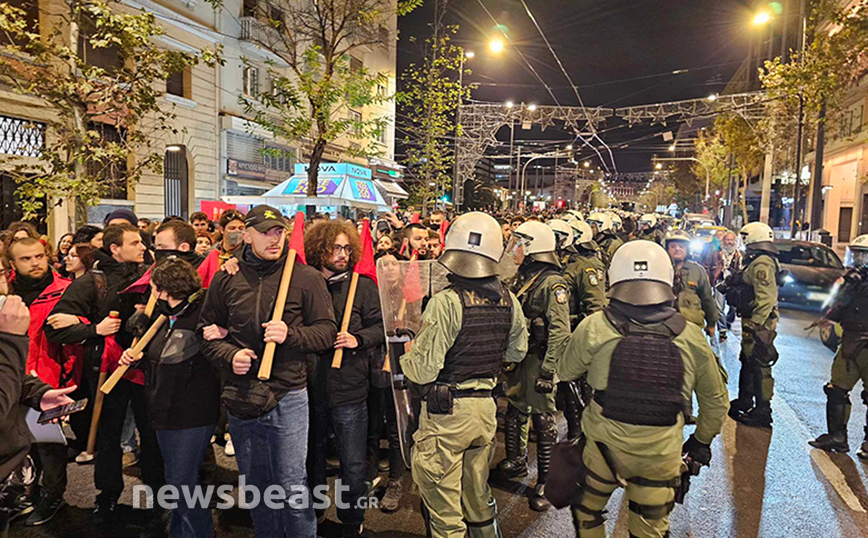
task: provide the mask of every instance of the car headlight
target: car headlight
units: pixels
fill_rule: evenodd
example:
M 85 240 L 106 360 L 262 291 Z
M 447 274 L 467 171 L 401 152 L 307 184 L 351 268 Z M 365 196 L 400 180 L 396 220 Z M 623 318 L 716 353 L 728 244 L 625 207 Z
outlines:
M 691 251 L 697 252 L 702 251 L 704 246 L 704 242 L 697 240 L 693 240 L 690 244 Z
M 786 275 L 783 280 L 785 284 L 792 284 L 796 282 L 796 280 L 790 275 Z

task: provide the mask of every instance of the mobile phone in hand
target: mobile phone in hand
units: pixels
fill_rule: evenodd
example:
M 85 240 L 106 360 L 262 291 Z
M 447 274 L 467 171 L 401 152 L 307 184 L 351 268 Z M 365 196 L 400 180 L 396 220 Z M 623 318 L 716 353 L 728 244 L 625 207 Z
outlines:
M 85 398 L 66 405 L 53 408 L 42 412 L 37 420 L 37 424 L 46 424 L 55 419 L 78 412 L 83 411 L 87 405 L 88 399 Z

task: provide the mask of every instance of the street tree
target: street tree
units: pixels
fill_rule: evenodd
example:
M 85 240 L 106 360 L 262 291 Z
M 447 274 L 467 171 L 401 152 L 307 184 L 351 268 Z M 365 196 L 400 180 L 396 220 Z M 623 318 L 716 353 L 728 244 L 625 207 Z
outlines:
M 691 167 L 691 171 L 701 184 L 696 186 L 703 190 L 707 175 L 709 179 L 709 194 L 713 210 L 713 214 L 717 215 L 720 208 L 721 198 L 718 192 L 724 192 L 729 174 L 728 165 L 729 154 L 720 134 L 707 135 L 701 132 L 695 143 L 695 158 L 700 162 L 694 162 Z
M 363 141 L 377 138 L 389 122 L 389 118 L 382 116 L 361 117 L 357 112 L 370 105 L 375 105 L 393 98 L 388 91 L 388 74 L 384 72 L 370 72 L 354 60 L 353 55 L 368 47 L 394 47 L 396 38 L 390 30 L 392 17 L 405 15 L 422 4 L 422 0 L 274 0 L 256 3 L 254 16 L 265 26 L 264 31 L 251 33 L 250 39 L 279 59 L 268 62 L 268 75 L 271 82 L 270 91 L 261 93 L 255 98 L 242 97 L 241 102 L 254 120 L 277 138 L 304 143 L 309 147 L 307 197 L 316 197 L 318 190 L 318 168 L 327 147 L 341 138 L 349 140 L 345 152 L 352 156 L 372 156 L 379 153 L 378 147 L 371 144 L 363 145 Z M 308 206 L 309 214 L 315 206 Z
M 764 154 L 762 141 L 756 128 L 740 115 L 731 113 L 718 116 L 715 122 L 714 131 L 720 136 L 727 153 L 733 156 L 736 171 L 741 179 L 740 203 L 744 222 L 748 223 L 748 215 L 746 201 L 748 187 L 750 178 L 758 171 L 762 164 Z
M 455 141 L 461 136 L 461 127 L 456 118 L 460 100 L 469 97 L 470 87 L 458 83 L 463 78 L 459 72 L 463 67 L 463 49 L 453 44 L 450 37 L 458 31 L 458 26 L 444 26 L 441 21 L 442 14 L 436 14 L 432 24 L 433 35 L 420 44 L 410 37 L 410 42 L 418 45 L 422 58 L 421 62 L 411 64 L 401 75 L 402 87 L 397 100 L 401 113 L 400 127 L 405 134 L 406 155 L 405 161 L 413 178 L 417 179 L 411 188 L 423 204 L 423 211 L 436 194 L 451 191 Z
M 23 9 L 0 2 L 0 83 L 20 94 L 34 99 L 49 111 L 43 146 L 35 157 L 13 156 L 0 160 L 4 170 L 18 182 L 17 192 L 25 218 L 33 217 L 48 200 L 50 212 L 62 199 L 75 200 L 86 205 L 96 205 L 108 185 L 133 186 L 147 170 L 162 174 L 163 152 L 157 150 L 163 135 L 180 133 L 174 125 L 175 111 L 160 101 L 163 91 L 161 83 L 173 74 L 203 62 L 213 66 L 220 61 L 219 50 L 204 50 L 197 53 L 179 52 L 160 48 L 154 39 L 164 34 L 153 13 L 123 9 L 118 2 L 98 0 L 63 0 L 42 16 L 43 26 Z M 82 52 L 112 58 L 112 65 L 93 65 Z M 113 131 L 117 136 L 104 136 L 107 130 Z

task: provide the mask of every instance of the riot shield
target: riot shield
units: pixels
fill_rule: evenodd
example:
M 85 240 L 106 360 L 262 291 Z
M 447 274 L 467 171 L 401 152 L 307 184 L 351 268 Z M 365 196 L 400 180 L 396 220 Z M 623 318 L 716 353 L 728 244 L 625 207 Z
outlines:
M 378 287 L 391 367 L 391 382 L 403 459 L 406 466 L 410 468 L 410 451 L 412 444 L 412 436 L 418 425 L 418 415 L 422 402 L 411 394 L 410 383 L 401 371 L 400 358 L 412 346 L 412 342 L 421 327 L 422 312 L 429 299 L 448 285 L 447 270 L 440 264 L 432 260 L 414 261 L 397 261 L 392 255 L 378 259 L 377 267 Z

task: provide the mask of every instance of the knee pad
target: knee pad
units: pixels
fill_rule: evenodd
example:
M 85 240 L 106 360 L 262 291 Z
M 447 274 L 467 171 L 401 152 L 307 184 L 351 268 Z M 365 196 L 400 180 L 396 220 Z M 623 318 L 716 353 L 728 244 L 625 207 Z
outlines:
M 577 537 L 580 533 L 580 529 L 587 530 L 596 528 L 602 526 L 606 520 L 605 515 L 607 510 L 600 510 L 596 511 L 585 507 L 580 504 L 578 505 L 573 505 L 573 518 Z M 592 517 L 593 519 L 589 521 L 580 521 L 575 511 L 577 511 Z
M 533 426 L 536 431 L 538 436 L 545 436 L 549 437 L 553 434 L 556 439 L 557 435 L 557 428 L 554 415 L 549 413 L 543 414 L 532 414 Z
M 849 403 L 849 391 L 836 387 L 830 383 L 830 384 L 825 385 L 823 389 L 827 397 L 830 404 L 845 404 Z M 863 401 L 865 401 L 866 391 L 862 391 L 862 395 Z

